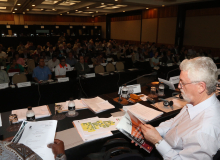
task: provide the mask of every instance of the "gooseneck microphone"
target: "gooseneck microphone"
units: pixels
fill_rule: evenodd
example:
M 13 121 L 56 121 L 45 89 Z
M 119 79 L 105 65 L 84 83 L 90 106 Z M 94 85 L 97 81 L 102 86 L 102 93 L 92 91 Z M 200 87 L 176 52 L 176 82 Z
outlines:
M 168 80 L 168 77 L 169 73 L 170 73 L 176 70 L 179 70 L 179 68 L 175 68 L 177 69 L 174 69 L 168 72 L 167 75 L 166 80 Z

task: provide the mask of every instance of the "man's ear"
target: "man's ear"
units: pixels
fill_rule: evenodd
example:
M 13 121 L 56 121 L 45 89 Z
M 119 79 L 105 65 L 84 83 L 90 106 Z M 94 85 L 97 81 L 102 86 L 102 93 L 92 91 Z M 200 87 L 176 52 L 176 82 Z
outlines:
M 204 82 L 199 82 L 197 86 L 198 86 L 198 93 L 200 94 L 206 91 L 206 83 Z

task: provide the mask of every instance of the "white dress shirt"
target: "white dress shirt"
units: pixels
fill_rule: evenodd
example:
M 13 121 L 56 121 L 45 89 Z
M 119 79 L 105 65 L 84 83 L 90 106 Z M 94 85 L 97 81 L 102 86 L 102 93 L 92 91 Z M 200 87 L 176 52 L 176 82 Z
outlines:
M 54 67 L 56 67 L 59 63 L 60 65 L 60 63 L 59 59 L 56 59 L 55 63 L 52 59 L 48 61 L 48 66 L 51 71 L 52 71 Z
M 62 65 L 60 64 L 56 66 L 55 71 L 55 76 L 59 76 L 66 75 L 67 70 L 68 71 L 71 71 L 71 68 L 69 64 L 67 64 L 63 67 L 64 66 L 60 66 Z
M 156 148 L 165 160 L 190 160 L 194 159 L 199 160 L 211 160 L 215 154 L 216 154 L 220 147 L 220 103 L 217 99 L 215 93 L 211 97 L 200 103 L 194 106 L 188 103 L 181 111 L 178 115 L 171 119 L 160 124 L 159 127 L 156 127 L 157 130 L 164 139 Z

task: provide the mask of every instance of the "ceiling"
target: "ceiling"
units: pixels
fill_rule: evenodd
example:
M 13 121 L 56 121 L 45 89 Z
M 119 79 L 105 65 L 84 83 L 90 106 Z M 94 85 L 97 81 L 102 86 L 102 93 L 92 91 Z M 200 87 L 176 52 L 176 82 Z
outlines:
M 9 13 L 32 14 L 40 14 L 63 15 L 86 16 L 94 16 L 105 15 L 113 13 L 124 12 L 135 10 L 149 9 L 158 7 L 162 7 L 172 5 L 176 5 L 186 3 L 209 1 L 207 0 L 0 0 L 0 12 L 5 13 Z

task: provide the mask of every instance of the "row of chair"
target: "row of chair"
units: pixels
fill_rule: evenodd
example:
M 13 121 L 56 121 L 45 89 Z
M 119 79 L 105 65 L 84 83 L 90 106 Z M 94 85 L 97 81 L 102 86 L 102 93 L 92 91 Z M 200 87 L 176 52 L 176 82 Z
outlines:
M 104 73 L 105 71 L 104 67 L 102 65 L 98 65 L 97 67 L 96 65 L 94 69 L 95 73 Z M 115 71 L 115 67 L 112 63 L 108 63 L 106 66 L 106 72 L 114 72 Z M 124 64 L 121 62 L 117 62 L 116 65 L 116 69 L 117 71 L 121 71 L 124 70 Z

